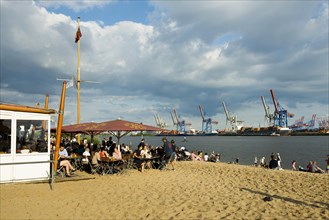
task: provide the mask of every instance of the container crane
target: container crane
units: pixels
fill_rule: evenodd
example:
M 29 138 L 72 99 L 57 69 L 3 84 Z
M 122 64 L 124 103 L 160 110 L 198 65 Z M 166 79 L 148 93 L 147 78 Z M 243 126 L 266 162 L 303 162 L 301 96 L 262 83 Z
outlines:
M 186 133 L 186 126 L 191 126 L 191 123 L 187 122 L 184 120 L 180 121 L 179 118 L 179 117 L 175 108 L 173 110 L 174 115 L 176 120 L 177 126 L 180 129 L 176 129 L 180 132 Z
M 325 133 L 329 133 L 329 115 L 325 116 L 319 117 L 317 119 L 319 127 L 319 131 Z
M 272 98 L 275 110 L 274 113 L 274 126 L 278 126 L 282 128 L 287 128 L 288 126 L 288 117 L 290 118 L 294 117 L 294 114 L 290 113 L 280 105 L 276 98 L 275 99 L 274 91 L 271 89 L 270 91 Z
M 296 120 L 294 124 L 293 124 L 288 127 L 294 131 L 302 130 L 305 125 L 304 122 L 304 116 L 300 117 L 302 118 Z
M 199 109 L 201 114 L 202 120 L 202 132 L 205 133 L 212 133 L 212 124 L 218 124 L 218 121 L 214 121 L 210 118 L 205 118 L 205 113 L 204 113 L 201 105 L 199 105 Z
M 227 109 L 225 102 L 223 101 L 222 103 L 226 117 L 226 124 L 229 123 L 230 123 L 231 128 L 230 129 L 231 131 L 236 132 L 241 129 L 243 121 L 241 121 L 237 120 L 237 116 L 232 116 Z
M 316 118 L 316 114 L 313 114 L 311 120 L 304 124 L 303 124 L 307 130 L 311 130 L 314 129 Z
M 267 120 L 268 124 L 269 127 L 273 126 L 274 116 L 274 114 L 270 113 L 269 106 L 266 104 L 265 99 L 262 95 L 261 98 L 265 112 L 265 120 Z

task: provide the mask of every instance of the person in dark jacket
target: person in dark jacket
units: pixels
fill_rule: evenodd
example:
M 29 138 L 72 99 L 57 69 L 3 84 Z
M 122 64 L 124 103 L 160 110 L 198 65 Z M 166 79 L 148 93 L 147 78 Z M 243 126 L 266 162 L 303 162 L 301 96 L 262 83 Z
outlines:
M 277 169 L 278 167 L 278 162 L 275 156 L 273 155 L 272 154 L 271 159 L 269 163 L 269 168 L 272 169 Z

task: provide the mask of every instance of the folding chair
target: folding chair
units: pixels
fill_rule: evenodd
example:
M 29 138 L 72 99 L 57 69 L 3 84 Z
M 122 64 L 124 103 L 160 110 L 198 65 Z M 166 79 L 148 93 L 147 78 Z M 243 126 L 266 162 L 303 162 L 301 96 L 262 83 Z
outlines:
M 96 165 L 96 166 L 91 163 L 91 161 L 88 161 L 88 162 L 90 166 L 90 170 L 92 174 L 102 174 L 102 167 L 100 165 Z
M 58 166 L 56 173 L 56 175 L 58 175 L 62 177 L 63 177 L 67 174 L 65 172 L 65 167 L 62 166 Z
M 127 169 L 138 169 L 138 168 L 135 162 L 135 159 L 132 155 L 127 161 Z
M 102 158 L 101 162 L 100 162 L 102 170 L 102 174 L 104 175 L 111 174 L 115 173 L 113 171 L 113 162 L 110 166 L 109 160 L 106 160 Z

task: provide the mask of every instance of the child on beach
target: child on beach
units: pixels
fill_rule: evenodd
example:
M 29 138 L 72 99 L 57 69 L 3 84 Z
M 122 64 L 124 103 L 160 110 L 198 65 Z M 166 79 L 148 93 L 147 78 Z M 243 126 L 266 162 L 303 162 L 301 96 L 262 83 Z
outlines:
M 191 154 L 191 159 L 192 161 L 196 160 L 194 151 L 192 151 Z
M 292 165 L 292 171 L 297 171 L 296 166 L 296 162 L 297 161 L 293 160 Z

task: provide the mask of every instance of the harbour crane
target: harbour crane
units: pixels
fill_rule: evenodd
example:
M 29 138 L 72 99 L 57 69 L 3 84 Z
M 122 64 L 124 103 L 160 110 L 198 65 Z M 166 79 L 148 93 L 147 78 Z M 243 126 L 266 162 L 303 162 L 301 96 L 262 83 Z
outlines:
M 175 117 L 174 117 L 172 112 L 170 112 L 171 117 L 173 122 L 173 126 L 176 127 L 177 132 L 179 129 L 179 124 Z
M 180 133 L 181 132 L 186 133 L 186 126 L 191 126 L 191 123 L 190 122 L 186 122 L 185 120 L 180 121 L 179 118 L 179 117 L 175 108 L 174 107 L 173 111 L 176 121 L 177 127 Z
M 157 113 L 155 113 L 154 116 L 156 123 L 157 127 L 163 128 L 167 127 L 167 125 Z
M 229 123 L 230 123 L 231 128 L 230 126 L 230 129 L 231 131 L 236 132 L 241 129 L 243 121 L 238 120 L 236 116 L 231 115 L 226 106 L 225 102 L 223 101 L 222 103 L 226 117 L 226 124 Z
M 274 91 L 271 89 L 270 91 L 272 98 L 275 110 L 274 113 L 274 126 L 278 126 L 282 128 L 287 128 L 288 126 L 288 117 L 290 118 L 294 117 L 294 114 L 290 113 L 280 105 L 276 98 L 275 99 Z
M 202 120 L 202 132 L 205 133 L 212 133 L 212 124 L 218 124 L 218 121 L 215 121 L 210 118 L 205 118 L 205 113 L 204 113 L 201 105 L 199 105 L 199 109 L 201 114 Z
M 270 113 L 269 106 L 266 104 L 265 99 L 262 95 L 261 98 L 265 112 L 265 120 L 267 120 L 268 124 L 269 127 L 273 126 L 274 116 L 274 114 Z

